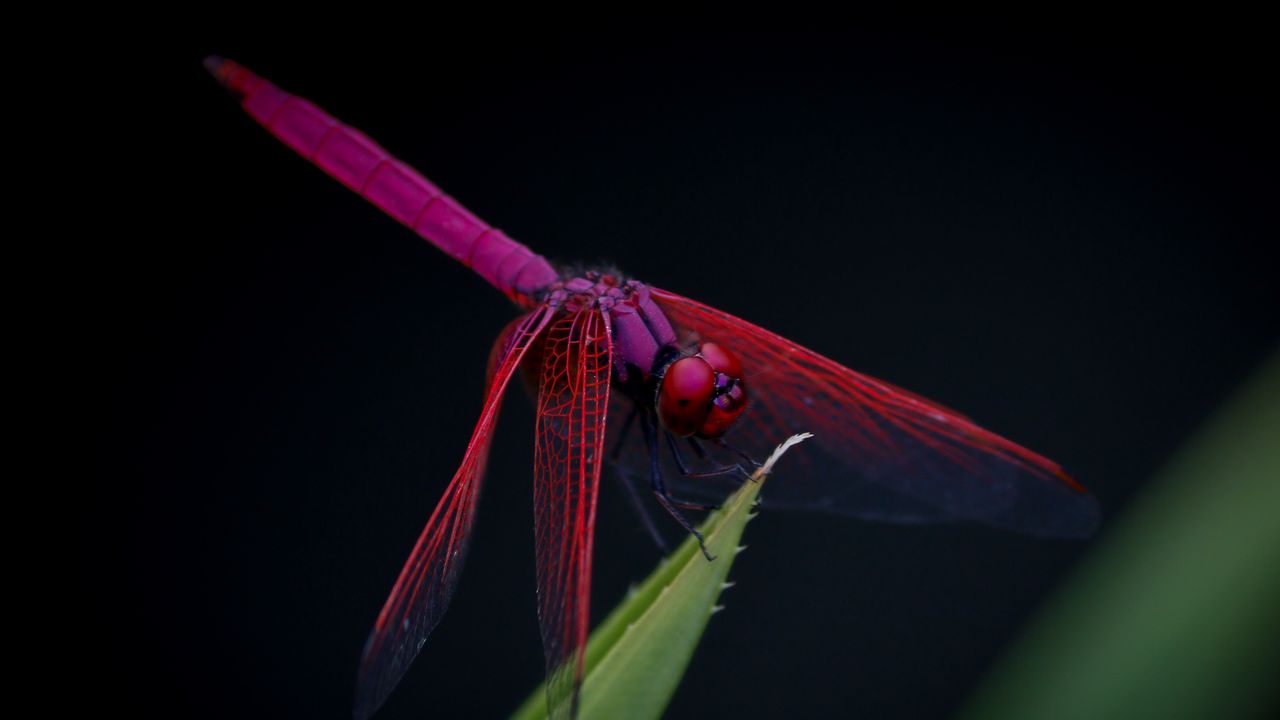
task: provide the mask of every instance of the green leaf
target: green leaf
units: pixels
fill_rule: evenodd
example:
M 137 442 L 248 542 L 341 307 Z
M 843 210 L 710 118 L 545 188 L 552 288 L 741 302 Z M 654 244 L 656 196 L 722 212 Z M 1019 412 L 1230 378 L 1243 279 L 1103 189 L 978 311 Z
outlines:
M 1105 536 L 1067 587 L 1055 597 L 1022 640 L 1009 652 L 976 695 L 964 716 L 971 719 L 1032 718 L 1188 718 L 1275 717 L 1276 684 L 1280 679 L 1280 358 L 1278 354 L 1199 432 L 1122 515 L 1104 526 Z
M 716 602 L 723 588 L 734 557 L 744 548 L 738 544 L 766 475 L 785 450 L 812 435 L 805 433 L 786 440 L 754 475 L 755 482 L 747 482 L 706 519 L 700 528 L 713 561 L 705 559 L 692 535 L 623 600 L 591 634 L 586 650 L 585 671 L 578 716 L 580 720 L 658 718 L 669 703 L 710 617 L 720 608 Z M 538 687 L 513 715 L 513 720 L 537 720 L 546 717 L 545 686 Z

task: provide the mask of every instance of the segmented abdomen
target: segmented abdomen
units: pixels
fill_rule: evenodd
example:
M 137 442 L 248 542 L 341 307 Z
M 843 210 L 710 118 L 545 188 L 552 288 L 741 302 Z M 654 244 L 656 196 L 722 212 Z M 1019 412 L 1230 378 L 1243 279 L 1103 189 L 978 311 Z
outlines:
M 362 132 L 344 124 L 308 100 L 288 93 L 232 61 L 210 57 L 204 64 L 221 83 L 240 98 L 245 111 L 288 146 L 442 250 L 474 270 L 510 298 L 523 305 L 531 305 L 534 294 L 556 280 L 558 275 L 545 259 L 479 219 L 411 167 L 392 156 Z

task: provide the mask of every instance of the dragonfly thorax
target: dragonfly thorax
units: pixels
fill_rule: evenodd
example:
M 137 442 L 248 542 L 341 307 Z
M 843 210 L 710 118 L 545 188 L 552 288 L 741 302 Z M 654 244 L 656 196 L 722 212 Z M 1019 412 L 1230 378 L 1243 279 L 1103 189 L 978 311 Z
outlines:
M 625 278 L 615 272 L 592 271 L 583 272 L 555 283 L 546 290 L 543 302 L 565 313 L 599 311 L 606 320 L 612 340 L 613 385 L 618 390 L 637 400 L 644 401 L 653 397 L 653 374 L 657 368 L 670 362 L 670 357 L 680 354 L 677 336 L 665 314 L 652 297 L 649 287 L 640 281 Z
M 626 279 L 618 273 L 589 270 L 561 279 L 546 288 L 543 300 L 549 305 L 567 312 L 577 312 L 589 309 L 612 310 L 616 305 L 637 307 L 642 299 L 648 300 L 647 287 L 639 281 Z
M 730 350 L 715 343 L 704 342 L 691 352 L 682 350 L 672 325 L 643 282 L 623 278 L 617 273 L 592 270 L 557 282 L 547 289 L 544 302 L 564 312 L 600 311 L 607 320 L 613 339 L 613 387 L 643 404 L 651 403 L 662 425 L 676 436 L 714 438 L 722 435 L 745 409 L 747 394 L 740 361 Z

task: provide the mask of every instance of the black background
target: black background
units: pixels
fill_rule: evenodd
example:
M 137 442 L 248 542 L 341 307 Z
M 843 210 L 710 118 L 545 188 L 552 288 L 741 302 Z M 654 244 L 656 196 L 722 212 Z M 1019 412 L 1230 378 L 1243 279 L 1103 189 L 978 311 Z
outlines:
M 847 33 L 661 35 L 630 29 L 577 35 L 426 24 L 413 43 L 361 29 L 254 40 L 209 34 L 159 53 L 121 92 L 150 96 L 153 106 L 123 104 L 116 119 L 135 125 L 149 152 L 126 191 L 138 232 L 97 256 L 111 272 L 92 310 L 110 344 L 98 518 L 111 527 L 91 576 L 111 629 L 94 648 L 103 681 L 124 712 L 184 716 L 349 716 L 358 651 L 402 562 L 459 459 L 479 410 L 484 360 L 512 309 L 482 281 L 279 145 L 202 72 L 204 53 L 223 53 L 362 129 L 486 219 L 554 260 L 610 260 L 634 276 L 736 313 L 850 365 L 932 397 L 1063 463 L 1096 493 L 1109 519 L 1125 509 L 1137 490 L 1275 345 L 1275 140 L 1258 30 L 1202 26 L 898 23 Z M 751 524 L 728 591 L 669 710 L 670 717 L 814 715 L 934 718 L 952 713 L 1091 544 L 1035 540 L 975 527 L 902 528 L 778 511 Z M 505 405 L 467 569 L 446 617 L 380 717 L 505 716 L 540 679 L 543 664 L 535 617 L 531 521 L 532 411 L 518 392 Z M 605 482 L 598 523 L 594 611 L 607 611 L 659 558 L 614 484 Z

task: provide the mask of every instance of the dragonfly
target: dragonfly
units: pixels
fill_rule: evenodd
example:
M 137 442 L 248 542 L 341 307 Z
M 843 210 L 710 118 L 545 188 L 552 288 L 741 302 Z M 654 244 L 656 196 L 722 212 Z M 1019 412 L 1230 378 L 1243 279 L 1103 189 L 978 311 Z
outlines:
M 377 617 L 362 653 L 357 677 L 354 716 L 365 720 L 383 705 L 446 612 L 464 563 L 501 399 L 517 373 L 535 395 L 534 516 L 538 616 L 545 656 L 547 704 L 550 717 L 575 717 L 584 673 L 597 501 L 602 470 L 610 464 L 660 546 L 662 541 L 645 499 L 649 495 L 684 531 L 702 539 L 684 513 L 712 509 L 781 438 L 806 430 L 815 437 L 792 452 L 790 473 L 761 502 L 766 506 L 831 512 L 871 521 L 902 523 L 975 522 L 1041 537 L 1084 538 L 1093 533 L 1100 517 L 1096 500 L 1057 463 L 977 425 L 964 415 L 884 381 L 859 373 L 786 338 L 719 309 L 623 275 L 613 268 L 559 267 L 480 219 L 407 164 L 306 99 L 290 94 L 233 61 L 211 56 L 204 65 L 254 120 L 303 157 L 478 274 L 513 302 L 521 314 L 501 331 L 489 353 L 483 405 L 459 467 L 433 511 Z

